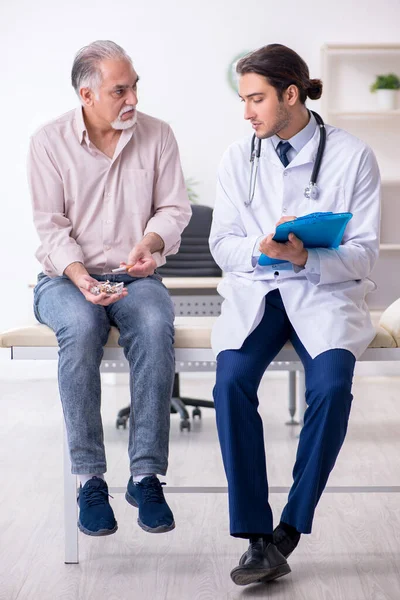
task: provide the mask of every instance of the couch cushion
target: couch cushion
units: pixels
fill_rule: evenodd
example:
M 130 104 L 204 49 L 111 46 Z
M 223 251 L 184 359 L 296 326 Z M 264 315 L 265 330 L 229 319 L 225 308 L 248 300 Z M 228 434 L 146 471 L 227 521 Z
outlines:
M 376 328 L 376 335 L 368 347 L 372 348 L 396 348 L 397 345 L 395 340 L 389 332 L 382 327 L 378 325 Z
M 175 347 L 188 348 L 210 348 L 210 339 L 212 326 L 216 317 L 176 317 L 175 322 Z M 6 348 L 15 347 L 57 347 L 57 342 L 55 334 L 49 327 L 37 323 L 32 325 L 10 330 L 0 334 L 0 347 Z M 119 331 L 112 326 L 107 344 L 108 347 L 118 347 Z
M 387 331 L 394 339 L 397 346 L 400 346 L 400 299 L 398 299 L 389 306 L 383 313 L 380 318 L 379 323 L 380 327 Z
M 198 317 L 190 316 L 188 317 L 176 317 L 175 322 L 175 347 L 180 348 L 210 348 L 211 329 L 216 317 Z M 32 325 L 7 331 L 0 335 L 0 347 L 6 348 L 15 347 L 57 347 L 57 340 L 52 330 L 46 326 L 37 323 Z M 389 332 L 386 327 L 377 325 L 376 329 L 377 333 L 375 339 L 371 342 L 370 347 L 375 348 L 392 348 L 397 347 L 395 340 Z M 108 347 L 118 347 L 119 331 L 112 326 L 107 344 Z M 400 346 L 400 325 L 397 340 Z M 287 343 L 284 348 L 292 348 L 291 344 Z M 388 319 L 385 322 L 388 327 Z

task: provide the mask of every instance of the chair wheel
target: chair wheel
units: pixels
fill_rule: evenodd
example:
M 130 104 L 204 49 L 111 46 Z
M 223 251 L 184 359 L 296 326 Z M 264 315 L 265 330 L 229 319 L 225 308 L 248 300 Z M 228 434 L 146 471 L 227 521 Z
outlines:
M 118 417 L 116 421 L 116 427 L 118 430 L 121 426 L 124 429 L 126 429 L 127 425 L 127 417 Z
M 200 409 L 197 407 L 192 410 L 192 418 L 199 417 L 200 420 L 202 418 L 202 414 Z
M 189 433 L 190 432 L 191 426 L 190 421 L 187 419 L 185 419 L 180 421 L 180 431 L 187 429 Z

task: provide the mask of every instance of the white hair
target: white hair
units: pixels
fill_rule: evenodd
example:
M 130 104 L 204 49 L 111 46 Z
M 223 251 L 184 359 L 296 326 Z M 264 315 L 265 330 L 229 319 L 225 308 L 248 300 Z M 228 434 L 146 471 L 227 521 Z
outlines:
M 122 59 L 126 60 L 132 64 L 132 60 L 122 47 L 111 41 L 107 40 L 98 40 L 79 50 L 75 57 L 72 68 L 71 77 L 71 83 L 77 94 L 80 98 L 80 88 L 87 87 L 96 92 L 101 84 L 102 80 L 101 72 L 99 68 L 99 63 L 104 60 L 109 59 Z

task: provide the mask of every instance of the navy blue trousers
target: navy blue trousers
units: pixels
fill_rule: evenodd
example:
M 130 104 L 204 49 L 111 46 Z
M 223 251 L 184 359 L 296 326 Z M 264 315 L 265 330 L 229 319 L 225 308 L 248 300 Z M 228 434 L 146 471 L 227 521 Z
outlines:
M 273 520 L 268 498 L 268 485 L 262 420 L 258 412 L 258 387 L 266 369 L 286 342 L 290 339 L 304 366 L 306 382 L 306 399 L 307 405 L 293 472 L 293 482 L 281 520 L 303 533 L 310 533 L 315 509 L 345 438 L 352 399 L 351 389 L 355 362 L 355 356 L 347 350 L 339 349 L 329 350 L 312 359 L 296 334 L 287 315 L 278 289 L 267 295 L 264 315 L 259 325 L 248 337 L 240 349 L 223 351 L 218 355 L 216 381 L 214 396 L 218 433 L 228 485 L 229 497 L 230 531 L 233 536 L 246 538 L 253 534 L 270 534 L 273 530 Z

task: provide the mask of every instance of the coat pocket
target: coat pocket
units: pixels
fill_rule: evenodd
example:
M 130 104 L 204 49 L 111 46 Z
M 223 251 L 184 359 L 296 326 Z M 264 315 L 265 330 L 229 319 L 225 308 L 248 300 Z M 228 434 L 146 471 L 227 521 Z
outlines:
M 340 186 L 336 186 L 318 190 L 320 193 L 317 201 L 310 200 L 310 204 L 312 201 L 312 210 L 309 212 L 332 212 L 337 213 L 346 212 L 347 208 L 345 198 L 345 192 L 344 187 Z

